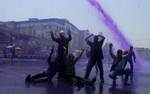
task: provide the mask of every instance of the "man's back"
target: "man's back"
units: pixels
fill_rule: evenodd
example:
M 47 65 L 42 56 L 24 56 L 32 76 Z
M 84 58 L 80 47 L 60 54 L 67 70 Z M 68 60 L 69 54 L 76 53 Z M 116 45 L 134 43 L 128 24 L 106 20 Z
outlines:
M 119 61 L 115 60 L 118 62 L 116 62 L 117 64 L 114 69 L 115 70 L 124 70 L 126 62 L 126 57 L 124 57 Z
M 59 44 L 59 48 L 66 47 L 64 48 L 68 48 L 69 42 L 67 38 L 60 38 L 58 44 Z
M 94 42 L 90 45 L 91 49 L 91 57 L 99 58 L 103 59 L 102 45 L 102 43 L 100 42 Z

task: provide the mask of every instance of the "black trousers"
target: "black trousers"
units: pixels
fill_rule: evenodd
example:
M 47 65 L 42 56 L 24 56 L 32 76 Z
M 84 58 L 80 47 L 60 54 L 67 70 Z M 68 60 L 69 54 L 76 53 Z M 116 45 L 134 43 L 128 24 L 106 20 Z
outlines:
M 131 72 L 133 72 L 134 67 L 133 60 L 127 60 L 125 66 L 126 66 L 128 62 L 130 64 Z
M 65 78 L 67 81 L 72 81 L 72 79 L 76 79 L 76 80 L 81 82 L 84 81 L 85 81 L 85 79 L 76 75 L 66 75 Z
M 133 73 L 133 61 L 131 60 L 129 61 L 128 61 L 130 65 L 131 70 Z
M 93 67 L 94 65 L 95 67 L 96 63 L 100 71 L 100 79 L 103 80 L 104 79 L 103 76 L 103 71 L 104 73 L 103 68 L 102 59 L 91 58 L 88 63 L 85 76 L 85 79 L 89 79 L 88 78 Z
M 59 62 L 61 66 L 59 67 L 61 67 L 58 75 L 58 78 L 64 78 L 66 65 L 65 64 L 65 63 L 67 59 L 68 49 L 66 52 L 63 50 L 62 50 L 58 51 L 57 59 L 58 58 L 59 59 L 58 62 Z M 65 53 L 65 54 L 64 55 L 64 53 Z
M 32 80 L 36 80 L 41 79 L 45 77 L 49 77 L 48 76 L 45 72 L 41 73 L 40 73 L 32 76 L 31 78 Z
M 51 70 L 53 71 L 50 71 L 50 73 L 47 73 L 45 72 L 34 75 L 31 77 L 32 81 L 40 80 L 41 79 L 46 77 L 47 80 L 51 81 L 51 79 L 59 72 L 55 70 Z

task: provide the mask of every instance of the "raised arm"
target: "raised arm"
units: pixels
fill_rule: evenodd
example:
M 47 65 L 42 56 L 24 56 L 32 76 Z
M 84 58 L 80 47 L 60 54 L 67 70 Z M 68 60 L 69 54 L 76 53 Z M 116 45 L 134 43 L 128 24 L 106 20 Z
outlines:
M 84 49 L 81 49 L 81 51 L 79 55 L 79 57 L 78 55 L 75 59 L 75 63 L 79 60 L 84 52 Z
M 93 36 L 93 34 L 89 35 L 89 36 L 85 38 L 85 42 L 86 41 L 88 45 L 91 45 L 91 41 L 89 41 L 89 38 Z
M 89 36 L 85 38 L 86 41 L 91 37 L 94 35 L 92 34 L 89 35 Z
M 97 36 L 102 38 L 100 41 L 102 45 L 104 43 L 105 37 L 101 35 L 99 35 Z
M 112 49 L 113 45 L 111 44 L 109 44 L 109 51 L 110 55 L 114 60 L 116 57 L 113 52 Z
M 101 37 L 104 41 L 105 39 L 105 37 L 103 35 L 99 34 L 98 37 Z
M 55 38 L 53 32 L 51 32 L 51 37 L 53 41 L 58 42 L 60 40 L 57 38 Z

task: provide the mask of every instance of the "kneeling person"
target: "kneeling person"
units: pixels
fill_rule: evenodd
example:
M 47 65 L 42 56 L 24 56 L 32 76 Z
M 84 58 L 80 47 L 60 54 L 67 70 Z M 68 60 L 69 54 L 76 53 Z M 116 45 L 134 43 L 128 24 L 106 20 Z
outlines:
M 113 45 L 111 43 L 109 46 L 109 51 L 111 56 L 113 60 L 113 63 L 110 70 L 110 74 L 109 77 L 112 78 L 114 83 L 116 82 L 117 76 L 121 76 L 125 75 L 125 80 L 124 84 L 127 84 L 129 75 L 130 75 L 131 71 L 130 69 L 125 69 L 126 61 L 127 63 L 127 58 L 129 54 L 128 53 L 125 55 L 123 55 L 123 51 L 121 49 L 117 50 L 117 55 L 114 55 L 112 49 Z
M 94 85 L 92 84 L 96 81 L 96 77 L 95 77 L 90 81 L 91 80 L 87 80 L 83 78 L 76 75 L 75 66 L 76 62 L 80 59 L 84 51 L 84 49 L 81 49 L 79 56 L 78 55 L 75 59 L 75 56 L 73 54 L 69 54 L 67 58 L 66 66 L 65 73 L 65 78 L 67 81 L 68 82 L 74 83 L 75 81 L 75 84 L 80 85 Z
M 69 54 L 67 58 L 66 65 L 65 63 L 66 67 L 65 72 L 65 77 L 67 81 L 78 80 L 82 80 L 82 78 L 78 76 L 76 76 L 75 67 L 76 62 L 80 59 L 84 51 L 84 49 L 81 49 L 81 51 L 79 55 L 80 56 L 75 57 L 73 54 Z
M 54 47 L 53 45 L 50 53 L 50 54 L 48 58 L 48 65 L 49 65 L 47 70 L 41 73 L 31 76 L 30 74 L 27 76 L 25 80 L 28 82 L 35 82 L 46 81 L 44 80 L 49 81 L 50 81 L 57 72 L 58 70 L 57 60 L 58 62 L 57 58 L 54 60 L 52 60 L 52 56 L 54 51 Z

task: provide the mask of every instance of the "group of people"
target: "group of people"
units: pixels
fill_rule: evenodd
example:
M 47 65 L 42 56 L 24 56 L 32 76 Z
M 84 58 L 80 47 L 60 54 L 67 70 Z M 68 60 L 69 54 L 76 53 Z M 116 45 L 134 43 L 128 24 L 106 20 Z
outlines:
M 84 77 L 80 77 L 76 75 L 75 66 L 76 63 L 81 57 L 84 52 L 84 50 L 82 47 L 78 56 L 74 56 L 74 54 L 70 53 L 68 53 L 68 49 L 69 43 L 72 39 L 70 28 L 67 32 L 68 37 L 65 37 L 65 33 L 64 32 L 60 32 L 58 37 L 55 32 L 51 32 L 51 36 L 52 40 L 58 43 L 57 54 L 55 57 L 53 56 L 54 52 L 54 47 L 53 45 L 48 59 L 48 70 L 47 70 L 42 73 L 34 75 L 33 76 L 29 75 L 26 77 L 26 81 L 31 82 L 36 82 L 46 77 L 46 80 L 51 81 L 53 77 L 57 74 L 58 74 L 57 77 L 59 79 L 64 79 L 68 82 L 77 82 L 87 84 L 91 84 L 95 82 L 96 81 L 96 77 L 95 76 L 92 80 L 88 80 L 88 78 L 92 69 L 94 66 L 98 68 L 100 72 L 100 79 L 103 84 L 104 82 L 104 78 L 103 61 L 104 57 L 103 54 L 102 47 L 104 43 L 105 37 L 102 35 L 94 35 L 92 34 L 88 36 L 85 40 L 86 42 L 90 47 L 90 53 L 86 70 L 85 75 Z M 133 72 L 133 62 L 132 57 L 134 57 L 134 62 L 136 58 L 132 46 L 128 51 L 124 51 L 120 49 L 118 50 L 116 56 L 113 52 L 113 44 L 110 44 L 109 47 L 109 52 L 113 60 L 113 61 L 112 65 L 110 69 L 110 73 L 109 77 L 114 80 L 112 81 L 115 82 L 116 82 L 117 76 L 121 75 L 121 76 L 125 75 L 125 84 L 127 84 L 128 78 Z M 131 67 L 130 69 L 125 69 L 128 61 Z M 90 41 L 89 38 L 91 38 L 93 35 L 93 41 Z

